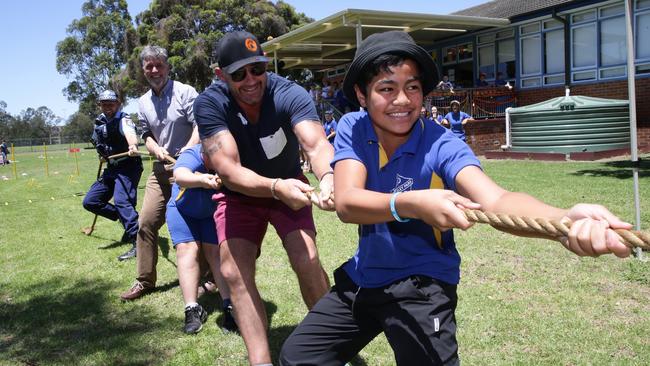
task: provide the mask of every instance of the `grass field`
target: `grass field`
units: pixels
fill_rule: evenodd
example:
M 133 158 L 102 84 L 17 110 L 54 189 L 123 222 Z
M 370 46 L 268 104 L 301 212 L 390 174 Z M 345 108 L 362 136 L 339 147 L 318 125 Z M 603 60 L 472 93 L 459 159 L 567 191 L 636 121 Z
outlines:
M 76 176 L 75 158 L 64 150 L 48 152 L 49 178 L 45 174 L 45 163 L 41 152 L 20 151 L 16 157 L 18 179 L 13 178 L 12 165 L 0 167 L 0 286 L 0 365 L 246 365 L 246 352 L 240 336 L 222 333 L 214 321 L 221 318 L 218 296 L 209 294 L 200 298 L 211 314 L 202 332 L 193 337 L 182 334 L 183 304 L 177 281 L 174 254 L 166 227 L 161 230 L 158 291 L 132 303 L 122 303 L 117 296 L 131 285 L 135 275 L 135 261 L 118 262 L 115 257 L 129 248 L 117 242 L 122 232 L 120 225 L 100 218 L 92 237 L 83 235 L 80 229 L 91 224 L 93 216 L 81 208 L 82 195 L 94 180 L 98 164 L 93 150 L 82 150 L 79 156 L 80 176 Z M 609 256 L 595 259 L 575 257 L 555 242 L 512 237 L 481 224 L 455 235 L 463 260 L 457 317 L 461 360 L 468 365 L 650 365 L 650 263 L 633 259 L 622 260 Z M 553 163 L 522 161 L 483 161 L 486 172 L 508 189 L 529 192 L 555 205 L 566 207 L 582 201 L 603 203 L 627 221 L 634 221 L 631 174 L 624 160 L 589 163 Z M 275 231 L 268 231 L 258 263 L 258 284 L 268 310 L 273 357 L 277 357 L 281 344 L 306 313 L 297 285 Z M 333 270 L 355 252 L 356 226 L 340 223 L 334 214 L 315 210 L 320 256 L 330 277 Z M 393 365 L 392 351 L 381 336 L 363 350 L 355 365 Z M 641 168 L 642 227 L 647 230 L 650 223 L 650 166 L 645 159 Z M 145 172 L 151 170 L 145 161 Z

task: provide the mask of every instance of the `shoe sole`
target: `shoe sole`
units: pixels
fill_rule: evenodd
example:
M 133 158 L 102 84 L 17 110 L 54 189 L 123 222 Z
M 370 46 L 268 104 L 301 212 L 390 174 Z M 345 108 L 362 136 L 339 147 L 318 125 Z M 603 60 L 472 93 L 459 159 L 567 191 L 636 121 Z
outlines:
M 189 332 L 184 330 L 184 333 L 189 335 L 193 335 L 199 333 L 202 329 L 202 323 L 201 325 L 197 330 L 193 332 Z

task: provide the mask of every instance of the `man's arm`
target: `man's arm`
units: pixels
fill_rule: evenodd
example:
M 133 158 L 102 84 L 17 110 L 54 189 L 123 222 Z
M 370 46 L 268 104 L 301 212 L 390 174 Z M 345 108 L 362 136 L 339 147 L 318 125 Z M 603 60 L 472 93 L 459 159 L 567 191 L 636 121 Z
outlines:
M 298 209 L 307 205 L 311 202 L 303 193 L 311 190 L 310 186 L 296 179 L 274 179 L 261 176 L 241 164 L 236 142 L 230 131 L 222 130 L 202 140 L 203 147 L 210 160 L 212 167 L 218 172 L 224 185 L 229 189 L 253 197 L 276 197 L 293 209 Z
M 305 152 L 308 156 L 313 171 L 316 177 L 320 181 L 319 186 L 321 191 L 318 204 L 321 209 L 330 210 L 334 210 L 334 203 L 330 196 L 333 191 L 333 174 L 329 174 L 332 170 L 330 164 L 334 155 L 334 149 L 325 136 L 322 126 L 316 121 L 303 121 L 294 125 L 294 132 L 298 138 L 300 144 Z

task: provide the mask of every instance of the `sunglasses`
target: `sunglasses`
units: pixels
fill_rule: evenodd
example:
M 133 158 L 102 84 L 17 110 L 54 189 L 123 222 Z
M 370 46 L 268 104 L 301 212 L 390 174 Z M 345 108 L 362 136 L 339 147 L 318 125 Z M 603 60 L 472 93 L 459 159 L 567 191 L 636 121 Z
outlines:
M 245 79 L 247 75 L 247 70 L 246 66 L 241 68 L 230 74 L 230 78 L 235 82 L 239 82 Z M 262 63 L 255 63 L 250 69 L 251 74 L 255 76 L 260 76 L 266 72 L 266 64 Z

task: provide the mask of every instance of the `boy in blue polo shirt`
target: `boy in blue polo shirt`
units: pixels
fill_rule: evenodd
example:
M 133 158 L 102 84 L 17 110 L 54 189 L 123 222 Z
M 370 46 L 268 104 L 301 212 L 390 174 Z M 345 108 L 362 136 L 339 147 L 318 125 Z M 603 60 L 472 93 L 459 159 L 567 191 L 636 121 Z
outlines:
M 468 229 L 471 225 L 462 212 L 464 208 L 526 216 L 574 220 L 569 236 L 560 241 L 565 247 L 579 255 L 595 256 L 611 252 L 621 257 L 630 255 L 630 249 L 620 242 L 612 229 L 630 229 L 631 225 L 621 221 L 602 206 L 581 204 L 565 210 L 547 205 L 526 194 L 506 191 L 484 174 L 477 159 L 467 145 L 442 126 L 422 121 L 420 113 L 423 97 L 431 91 L 436 81 L 435 65 L 425 50 L 415 44 L 407 32 L 394 31 L 370 35 L 360 45 L 344 81 L 344 93 L 351 100 L 367 110 L 347 114 L 339 121 L 333 161 L 337 212 L 342 221 L 359 224 L 359 246 L 355 255 L 334 272 L 336 284 L 315 306 L 285 342 L 280 355 L 281 365 L 340 365 L 347 362 L 380 333 L 384 333 L 394 352 L 397 365 L 459 365 L 455 316 L 460 260 L 451 228 Z

